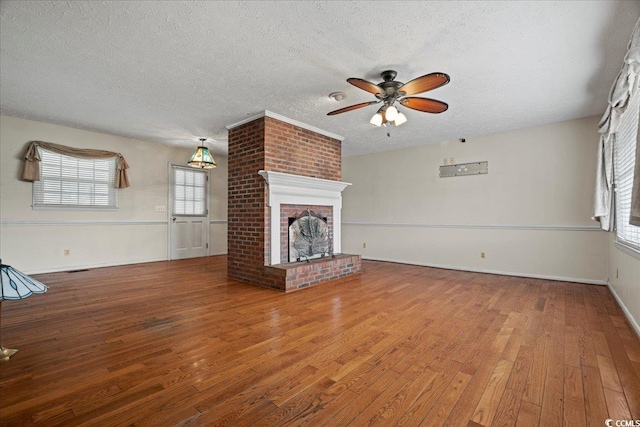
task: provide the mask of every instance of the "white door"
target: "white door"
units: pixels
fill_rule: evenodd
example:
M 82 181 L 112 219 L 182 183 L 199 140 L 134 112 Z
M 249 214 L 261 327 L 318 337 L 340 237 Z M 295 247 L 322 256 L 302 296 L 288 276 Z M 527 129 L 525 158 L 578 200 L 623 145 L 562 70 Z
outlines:
M 171 165 L 170 169 L 171 179 L 171 189 L 169 233 L 170 243 L 170 259 L 178 259 L 198 257 L 203 257 L 208 255 L 209 238 L 210 234 L 209 227 L 208 202 L 208 171 Z

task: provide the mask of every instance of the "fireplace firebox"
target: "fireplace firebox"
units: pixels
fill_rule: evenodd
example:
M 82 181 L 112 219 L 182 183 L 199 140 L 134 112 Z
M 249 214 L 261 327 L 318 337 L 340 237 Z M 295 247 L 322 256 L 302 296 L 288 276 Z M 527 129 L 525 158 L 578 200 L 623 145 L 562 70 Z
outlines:
M 330 231 L 327 222 L 327 217 L 308 209 L 298 216 L 288 218 L 288 261 L 292 262 L 307 261 L 311 259 L 332 255 Z

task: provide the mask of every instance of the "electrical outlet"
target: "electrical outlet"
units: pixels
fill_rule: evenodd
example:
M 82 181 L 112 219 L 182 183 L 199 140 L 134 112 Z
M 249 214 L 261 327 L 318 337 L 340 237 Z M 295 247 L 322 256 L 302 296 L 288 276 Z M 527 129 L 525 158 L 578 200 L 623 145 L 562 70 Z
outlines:
M 483 258 L 484 260 L 485 256 L 485 252 L 480 252 L 480 258 Z
M 455 160 L 454 157 L 450 157 L 449 159 L 450 165 L 451 165 L 455 164 Z
M 366 248 L 367 247 L 367 243 L 365 243 L 367 242 L 363 243 L 363 248 Z
M 448 158 L 445 157 L 443 161 L 443 165 L 448 165 Z
M 70 256 L 70 249 L 64 249 L 64 256 Z

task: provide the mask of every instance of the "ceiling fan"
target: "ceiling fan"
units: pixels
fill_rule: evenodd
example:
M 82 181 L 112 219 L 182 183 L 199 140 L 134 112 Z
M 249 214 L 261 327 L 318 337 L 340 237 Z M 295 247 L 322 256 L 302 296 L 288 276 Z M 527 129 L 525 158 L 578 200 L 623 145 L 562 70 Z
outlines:
M 374 94 L 377 100 L 353 105 L 330 112 L 326 115 L 332 116 L 382 102 L 383 105 L 372 118 L 370 122 L 378 127 L 393 122 L 398 126 L 406 122 L 407 118 L 393 105 L 397 102 L 403 106 L 419 111 L 430 113 L 442 113 L 448 109 L 448 104 L 434 99 L 410 96 L 432 90 L 447 84 L 451 80 L 447 74 L 438 72 L 428 74 L 404 83 L 394 80 L 397 74 L 395 70 L 387 70 L 380 74 L 384 81 L 377 84 L 358 78 L 348 78 L 347 82 L 361 89 Z

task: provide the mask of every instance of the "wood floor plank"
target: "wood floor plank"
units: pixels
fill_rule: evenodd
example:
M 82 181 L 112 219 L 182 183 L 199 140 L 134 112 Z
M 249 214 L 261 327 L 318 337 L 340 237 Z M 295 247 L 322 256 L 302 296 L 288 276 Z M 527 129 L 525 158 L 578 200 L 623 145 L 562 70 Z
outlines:
M 583 366 L 582 369 L 585 404 L 585 411 L 587 426 L 591 427 L 602 426 L 602 420 L 609 419 L 605 400 L 604 393 L 600 379 L 599 369 L 588 366 Z
M 533 358 L 534 353 L 534 349 L 528 346 L 522 345 L 519 350 L 506 386 L 515 391 L 523 393 L 525 389 Z
M 427 364 L 421 363 L 406 371 L 392 383 L 387 386 L 376 398 L 369 403 L 367 407 L 362 409 L 353 421 L 355 425 L 366 424 L 371 426 L 376 425 L 387 425 L 385 415 L 390 416 L 393 410 L 397 395 L 406 388 L 407 384 L 413 383 L 416 379 L 420 378 L 423 372 L 428 371 Z M 428 377 L 431 378 L 431 372 Z
M 434 405 L 442 395 L 455 376 L 460 371 L 461 363 L 454 361 L 450 361 L 431 368 L 438 372 L 437 376 L 430 382 L 420 395 L 405 412 L 396 423 L 397 426 L 411 426 L 420 425 Z
M 640 362 L 640 341 L 636 337 L 632 336 L 632 331 L 628 327 L 625 331 L 632 337 L 628 338 L 621 339 L 626 350 L 629 360 L 636 362 Z M 621 330 L 624 331 L 625 329 L 618 329 L 619 335 L 620 335 Z
M 408 408 L 412 407 L 414 403 L 418 398 L 431 385 L 438 375 L 438 373 L 426 368 L 425 370 L 420 372 L 418 376 L 413 381 L 409 383 L 394 396 L 386 409 L 379 417 L 376 421 L 377 424 L 382 426 L 397 425 L 400 419 L 405 415 Z
M 471 380 L 472 376 L 459 371 L 454 377 L 442 394 L 441 396 L 424 418 L 421 424 L 437 427 L 444 425 L 463 392 Z
M 501 356 L 502 358 L 510 361 L 515 362 L 524 338 L 525 333 L 525 329 L 512 328 L 512 333 L 506 346 Z
M 628 420 L 633 419 L 631 412 L 627 403 L 627 400 L 623 392 L 608 389 L 605 388 L 603 389 L 607 406 L 608 413 L 608 417 L 615 420 Z
M 347 384 L 333 381 L 327 378 L 313 385 L 312 393 L 298 395 L 284 406 L 277 409 L 273 415 L 278 420 L 275 425 L 279 425 L 286 426 L 290 425 L 303 426 L 311 426 L 322 425 L 331 419 L 332 415 L 346 405 L 355 400 L 359 396 L 347 388 Z
M 524 400 L 537 406 L 541 406 L 543 397 L 545 380 L 550 357 L 549 352 L 551 343 L 549 339 L 541 334 L 538 338 L 533 352 L 532 361 L 525 388 Z
M 365 422 L 361 415 L 379 395 L 380 395 L 392 384 L 400 377 L 400 374 L 392 370 L 389 370 L 378 378 L 375 382 L 367 384 L 367 386 L 350 405 L 345 406 L 339 411 L 333 414 L 327 423 L 323 424 L 328 427 L 339 426 L 347 426 L 353 423 L 357 423 L 356 418 L 361 423 Z
M 471 418 L 478 403 L 484 392 L 499 361 L 500 353 L 494 352 L 488 352 L 478 368 L 472 376 L 471 380 L 452 411 L 447 421 L 447 425 L 465 425 Z
M 545 379 L 540 425 L 561 425 L 563 417 L 563 402 L 564 370 L 565 366 L 562 362 L 565 353 L 564 342 L 564 328 L 562 324 L 556 325 L 554 320 L 554 326 L 552 330 L 552 341 L 550 353 L 550 361 Z M 562 309 L 557 309 L 554 314 L 562 313 Z
M 508 426 L 577 425 L 602 426 L 605 418 L 640 419 L 640 341 L 606 287 L 363 260 L 362 274 L 286 294 L 227 279 L 225 256 L 92 269 L 76 273 L 60 272 L 35 276 L 49 286 L 49 293 L 3 304 L 2 343 L 21 349 L 10 361 L 0 363 L 0 426 L 60 425 L 211 426 L 219 425 L 286 426 L 390 425 L 397 426 Z
M 540 426 L 539 421 L 541 409 L 540 406 L 531 403 L 523 400 L 520 407 L 516 424 L 516 427 L 523 427 Z
M 511 426 L 515 426 L 522 398 L 522 393 L 506 388 L 497 407 L 494 417 L 491 424 L 493 426 L 500 426 L 504 427 Z
M 622 386 L 621 386 L 613 359 L 603 356 L 598 355 L 597 357 L 599 372 L 600 372 L 602 384 L 603 388 L 607 388 L 615 391 L 622 392 Z
M 564 388 L 563 425 L 567 427 L 577 425 L 586 425 L 585 402 L 581 368 L 569 365 L 565 367 Z
M 505 359 L 500 359 L 497 364 L 472 416 L 471 420 L 482 425 L 490 425 L 496 412 L 513 365 L 512 361 Z

